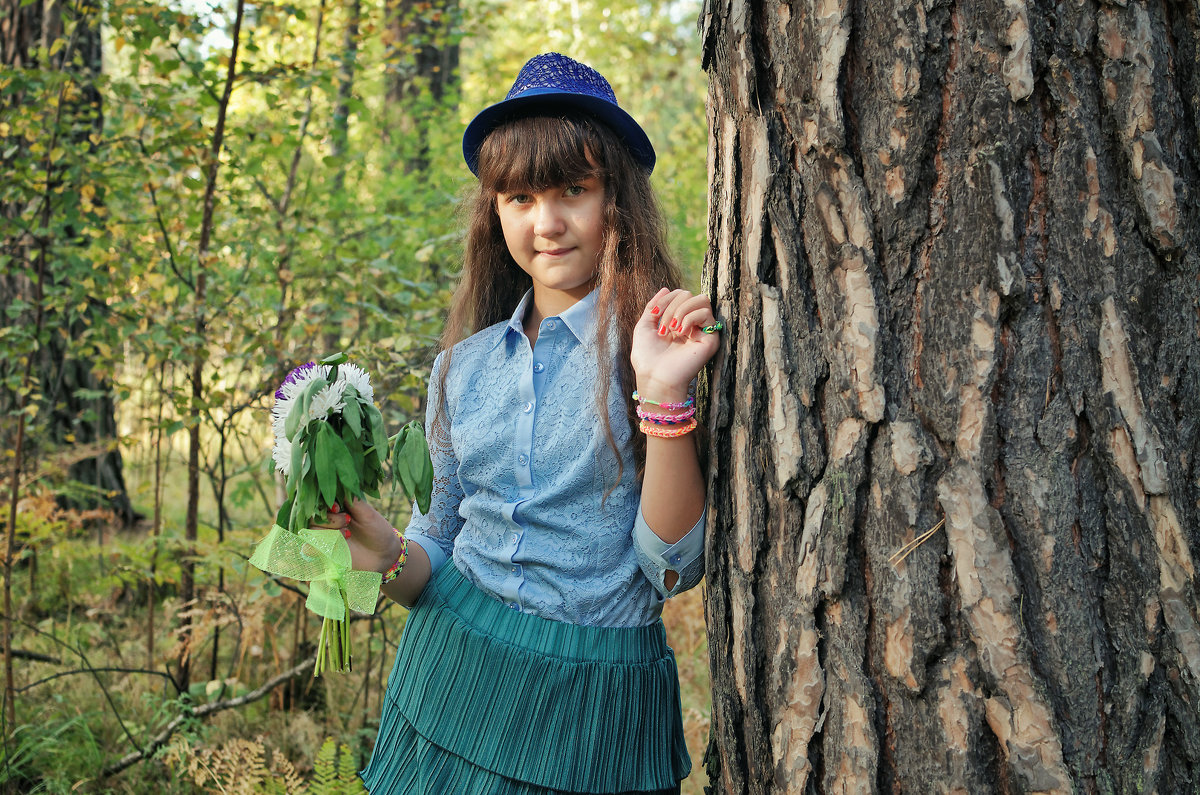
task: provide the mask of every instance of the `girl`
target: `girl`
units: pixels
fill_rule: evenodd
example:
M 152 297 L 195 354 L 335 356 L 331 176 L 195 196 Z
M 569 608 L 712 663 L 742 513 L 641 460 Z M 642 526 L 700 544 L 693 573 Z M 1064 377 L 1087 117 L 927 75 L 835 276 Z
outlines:
M 691 431 L 697 426 L 688 386 L 719 346 L 718 325 L 707 297 L 664 287 L 681 281 L 664 244 L 663 226 L 649 183 L 655 152 L 638 124 L 619 107 L 605 78 L 584 65 L 553 52 L 528 61 L 505 100 L 481 112 L 466 129 L 463 154 L 480 183 L 470 206 L 464 268 L 430 384 L 427 424 L 436 479 L 429 513 L 415 511 L 404 536 L 364 501 L 330 517 L 331 525 L 347 530 L 355 568 L 385 571 L 383 592 L 411 609 L 388 685 L 376 747 L 362 778 L 372 793 L 551 795 L 558 793 L 676 793 L 691 767 L 682 734 L 677 671 L 659 617 L 664 599 L 696 585 L 702 574 L 704 484 Z

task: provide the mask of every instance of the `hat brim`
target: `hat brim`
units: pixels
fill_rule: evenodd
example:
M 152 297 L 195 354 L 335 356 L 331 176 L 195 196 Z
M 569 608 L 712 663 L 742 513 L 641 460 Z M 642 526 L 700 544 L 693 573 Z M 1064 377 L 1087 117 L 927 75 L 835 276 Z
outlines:
M 640 126 L 630 115 L 613 103 L 594 97 L 551 89 L 531 89 L 518 96 L 488 107 L 475 116 L 465 130 L 463 138 L 463 154 L 469 169 L 478 177 L 478 161 L 479 149 L 489 133 L 504 122 L 548 111 L 552 112 L 565 108 L 581 110 L 613 129 L 628 147 L 637 162 L 652 172 L 657 158 L 650 140 Z

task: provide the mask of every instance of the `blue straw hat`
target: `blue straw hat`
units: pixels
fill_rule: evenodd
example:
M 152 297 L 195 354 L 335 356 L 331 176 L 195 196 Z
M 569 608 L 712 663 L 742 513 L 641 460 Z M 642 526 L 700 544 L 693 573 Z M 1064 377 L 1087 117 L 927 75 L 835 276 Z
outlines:
M 655 152 L 646 134 L 634 119 L 618 106 L 615 95 L 608 81 L 597 71 L 577 61 L 557 53 L 537 55 L 526 63 L 503 101 L 487 108 L 478 114 L 467 127 L 463 139 L 463 151 L 468 168 L 478 176 L 478 158 L 480 146 L 491 130 L 512 119 L 566 108 L 581 110 L 606 124 L 622 138 L 637 162 L 652 172 L 656 159 Z

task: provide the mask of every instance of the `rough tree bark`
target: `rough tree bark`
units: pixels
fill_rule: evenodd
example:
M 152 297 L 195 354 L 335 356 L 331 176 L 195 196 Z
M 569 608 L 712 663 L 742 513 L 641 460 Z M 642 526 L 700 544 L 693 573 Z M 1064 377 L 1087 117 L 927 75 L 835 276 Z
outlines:
M 1200 11 L 1196 3 L 889 0 L 710 0 L 701 18 L 705 64 L 710 76 L 710 290 L 730 328 L 712 377 L 713 460 L 707 580 L 714 697 L 709 772 L 716 792 L 1194 792 L 1200 785 L 1200 638 L 1194 560 L 1200 548 L 1200 216 Z M 897 565 L 889 557 L 933 527 L 939 531 Z

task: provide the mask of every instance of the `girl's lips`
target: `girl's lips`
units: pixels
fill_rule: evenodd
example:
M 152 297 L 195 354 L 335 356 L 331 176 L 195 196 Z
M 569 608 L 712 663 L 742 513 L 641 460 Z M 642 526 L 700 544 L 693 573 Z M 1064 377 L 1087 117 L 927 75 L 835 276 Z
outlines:
M 567 247 L 569 248 L 559 248 L 547 250 L 544 250 L 538 253 L 550 256 L 559 256 L 568 253 L 574 249 Z

